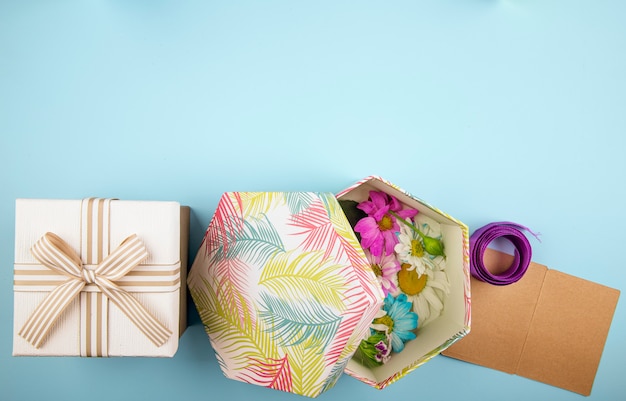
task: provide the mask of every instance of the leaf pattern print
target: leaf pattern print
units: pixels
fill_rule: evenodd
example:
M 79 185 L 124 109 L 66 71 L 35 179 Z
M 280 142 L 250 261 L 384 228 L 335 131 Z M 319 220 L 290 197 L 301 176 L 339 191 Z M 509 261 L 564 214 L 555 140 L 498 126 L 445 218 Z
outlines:
M 348 362 L 349 362 L 350 358 L 346 358 L 346 359 L 335 365 L 329 374 L 320 392 L 324 392 L 333 387 L 334 387 L 339 378 L 343 373 Z M 355 349 L 356 351 L 356 346 Z
M 324 363 L 324 355 L 320 353 L 307 341 L 289 348 L 289 354 L 291 362 L 292 378 L 293 392 L 311 397 L 317 396 L 320 392 L 321 385 L 327 373 Z
M 343 317 L 334 314 L 327 308 L 316 302 L 307 303 L 297 302 L 289 302 L 266 293 L 260 293 L 261 302 L 259 316 L 270 329 L 275 341 L 281 346 L 291 346 L 300 344 L 308 340 L 311 346 L 316 348 L 322 353 L 334 337 Z
M 334 227 L 337 237 L 336 239 L 339 255 L 345 255 L 356 270 L 371 271 L 365 255 L 357 238 L 341 207 L 336 199 L 331 195 L 325 194 L 321 194 L 322 202 L 328 214 L 330 221 Z M 370 274 L 373 283 L 378 286 L 374 273 Z
M 333 365 L 342 358 L 349 356 L 356 351 L 356 346 L 352 351 L 349 347 L 351 343 L 355 343 L 357 347 L 365 333 L 356 333 L 355 329 L 364 319 L 364 314 L 371 305 L 364 296 L 360 301 L 352 304 L 350 314 L 344 316 L 342 323 L 338 330 L 334 340 L 326 353 L 326 365 Z M 369 325 L 364 327 L 369 331 Z M 355 333 L 358 339 L 355 342 Z M 374 319 L 369 319 L 368 322 Z
M 298 215 L 292 217 L 290 224 L 301 230 L 294 234 L 306 236 L 301 245 L 306 250 L 325 249 L 325 258 L 332 254 L 339 258 L 346 257 L 353 267 L 354 272 L 362 287 L 371 299 L 382 299 L 382 292 L 376 293 L 371 289 L 379 287 L 375 277 L 368 264 L 364 253 L 349 223 L 337 201 L 332 195 L 320 194 L 320 201 L 314 203 L 307 209 Z
M 224 193 L 220 199 L 213 218 L 207 230 L 203 239 L 207 255 L 211 255 L 215 253 L 215 246 L 223 247 L 223 252 L 228 252 L 228 245 L 222 240 L 230 237 L 235 233 L 239 232 L 242 228 L 241 222 L 243 218 L 242 201 L 239 193 Z
M 262 360 L 254 358 L 250 358 L 250 365 L 237 377 L 246 382 L 259 384 L 266 387 L 288 392 L 292 392 L 292 374 L 288 356 L 286 353 L 283 358 L 275 359 Z
M 251 307 L 242 295 L 248 293 L 248 287 L 245 281 L 247 279 L 249 266 L 237 258 L 227 258 L 219 261 L 213 266 L 215 277 L 220 283 L 225 302 L 230 305 L 235 305 L 237 310 L 237 316 L 241 319 L 251 312 Z
M 212 317 L 212 309 L 216 302 L 216 295 L 205 278 L 199 277 L 193 270 L 189 277 L 189 285 L 190 295 L 191 295 L 202 322 L 207 326 L 209 321 Z
M 278 232 L 266 216 L 264 214 L 259 218 L 255 218 L 249 217 L 232 225 L 240 225 L 242 229 L 234 233 L 227 239 L 217 248 L 212 256 L 212 263 L 216 263 L 221 260 L 226 259 L 239 258 L 253 264 L 262 265 L 275 253 L 280 252 L 285 252 L 285 248 L 282 240 Z M 236 216 L 232 219 L 238 219 Z
M 242 202 L 243 217 L 247 218 L 250 217 L 256 217 L 267 214 L 271 210 L 280 205 L 283 201 L 282 193 L 278 192 L 239 192 Z
M 290 261 L 294 251 L 280 254 L 275 254 L 268 260 L 263 269 L 258 284 L 266 287 L 286 300 L 302 300 L 312 302 L 319 302 L 332 307 L 339 311 L 345 310 L 344 292 L 347 286 L 346 279 L 336 272 L 342 267 L 324 259 L 322 252 L 302 252 Z
M 253 216 L 256 217 L 269 212 L 273 209 L 283 204 L 287 206 L 291 214 L 296 214 L 307 208 L 316 198 L 314 193 L 310 192 L 242 192 L 240 194 L 243 206 L 243 217 Z
M 289 210 L 291 215 L 295 215 L 300 213 L 307 208 L 314 202 L 316 198 L 314 193 L 308 192 L 286 192 L 284 195 L 286 204 Z
M 329 218 L 328 213 L 319 199 L 301 213 L 297 215 L 293 215 L 289 224 L 301 230 L 294 235 L 303 235 L 305 238 L 302 245 L 305 250 L 318 250 L 325 249 L 325 258 L 332 254 L 337 242 L 336 233 Z
M 203 286 L 190 288 L 191 294 L 197 306 L 207 333 L 218 356 L 218 360 L 222 361 L 224 371 L 238 371 L 250 367 L 250 360 L 268 360 L 280 358 L 276 344 L 265 326 L 260 322 L 253 324 L 251 313 L 245 313 L 243 317 L 238 316 L 237 306 L 228 302 L 224 296 L 223 288 L 219 282 L 210 282 L 203 278 Z

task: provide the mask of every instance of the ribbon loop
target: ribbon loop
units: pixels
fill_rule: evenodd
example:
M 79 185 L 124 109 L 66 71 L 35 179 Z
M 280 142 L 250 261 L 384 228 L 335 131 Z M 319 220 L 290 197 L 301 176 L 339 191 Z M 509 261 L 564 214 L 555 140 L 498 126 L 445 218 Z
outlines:
M 510 222 L 495 222 L 486 225 L 480 228 L 473 233 L 470 238 L 470 271 L 472 275 L 479 280 L 496 285 L 506 285 L 514 283 L 521 279 L 525 273 L 530 263 L 532 256 L 532 249 L 528 240 L 522 231 L 528 231 L 539 240 L 538 235 L 533 232 L 525 226 Z M 514 255 L 514 259 L 510 267 L 504 272 L 500 274 L 494 274 L 490 272 L 484 264 L 483 257 L 485 250 L 492 241 L 501 237 L 510 241 L 515 248 Z
M 68 244 L 55 234 L 48 232 L 30 248 L 34 257 L 45 266 L 68 277 L 67 281 L 52 290 L 33 312 L 20 331 L 19 334 L 35 347 L 40 348 L 53 325 L 73 300 L 83 289 L 86 284 L 95 284 L 101 292 L 105 295 L 157 346 L 163 345 L 173 333 L 146 310 L 144 306 L 125 290 L 116 285 L 114 281 L 124 276 L 148 256 L 145 246 L 137 236 L 133 234 L 127 238 L 93 270 L 85 269 L 79 257 Z
M 36 259 L 45 266 L 52 270 L 69 277 L 77 278 L 81 277 L 82 265 L 82 261 L 76 252 L 63 240 L 54 233 L 48 232 L 31 247 L 31 252 Z
M 148 257 L 147 250 L 137 235 L 133 234 L 122 241 L 122 243 L 101 262 L 94 271 L 100 276 L 102 276 L 112 281 L 118 280 Z

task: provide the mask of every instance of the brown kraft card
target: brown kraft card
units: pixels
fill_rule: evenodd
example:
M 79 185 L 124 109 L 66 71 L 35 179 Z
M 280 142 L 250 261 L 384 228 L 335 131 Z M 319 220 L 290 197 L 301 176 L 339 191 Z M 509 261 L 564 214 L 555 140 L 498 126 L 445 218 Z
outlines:
M 557 271 L 536 263 L 531 263 L 524 277 L 513 285 L 495 286 L 471 278 L 472 313 L 471 332 L 442 353 L 447 356 L 509 373 L 518 375 L 585 395 L 590 393 L 619 296 L 620 291 Z M 513 256 L 487 248 L 484 257 L 485 264 L 494 272 L 506 270 Z

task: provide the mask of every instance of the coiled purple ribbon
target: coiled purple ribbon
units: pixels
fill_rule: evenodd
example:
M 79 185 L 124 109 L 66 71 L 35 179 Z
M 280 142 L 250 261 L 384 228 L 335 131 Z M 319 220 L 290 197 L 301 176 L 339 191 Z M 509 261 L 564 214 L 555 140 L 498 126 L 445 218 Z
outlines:
M 470 271 L 472 275 L 479 280 L 496 285 L 506 285 L 514 283 L 522 278 L 529 266 L 532 256 L 532 249 L 528 240 L 522 231 L 527 231 L 539 240 L 538 235 L 525 226 L 510 222 L 495 222 L 486 225 L 475 231 L 470 238 Z M 484 253 L 489 244 L 497 238 L 504 238 L 510 241 L 515 248 L 514 259 L 510 267 L 504 272 L 500 274 L 493 274 L 485 267 L 483 259 Z

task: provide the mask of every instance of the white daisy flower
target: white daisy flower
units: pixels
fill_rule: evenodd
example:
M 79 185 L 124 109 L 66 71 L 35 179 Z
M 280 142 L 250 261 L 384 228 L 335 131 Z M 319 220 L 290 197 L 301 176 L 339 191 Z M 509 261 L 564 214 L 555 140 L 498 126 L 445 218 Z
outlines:
M 418 316 L 418 328 L 422 328 L 440 315 L 444 307 L 443 300 L 450 291 L 450 284 L 445 270 L 435 270 L 427 269 L 423 274 L 419 274 L 417 269 L 411 269 L 409 264 L 404 263 L 399 271 L 397 277 L 399 289 L 404 293 L 413 304 L 413 310 Z
M 405 224 L 400 224 L 400 232 L 398 236 L 399 243 L 395 245 L 394 250 L 399 261 L 410 265 L 409 269 L 416 270 L 419 275 L 423 275 L 428 269 L 433 270 L 438 269 L 434 256 L 428 254 L 424 249 L 424 245 L 421 237 L 409 226 Z M 407 223 L 412 224 L 410 220 L 407 219 Z

